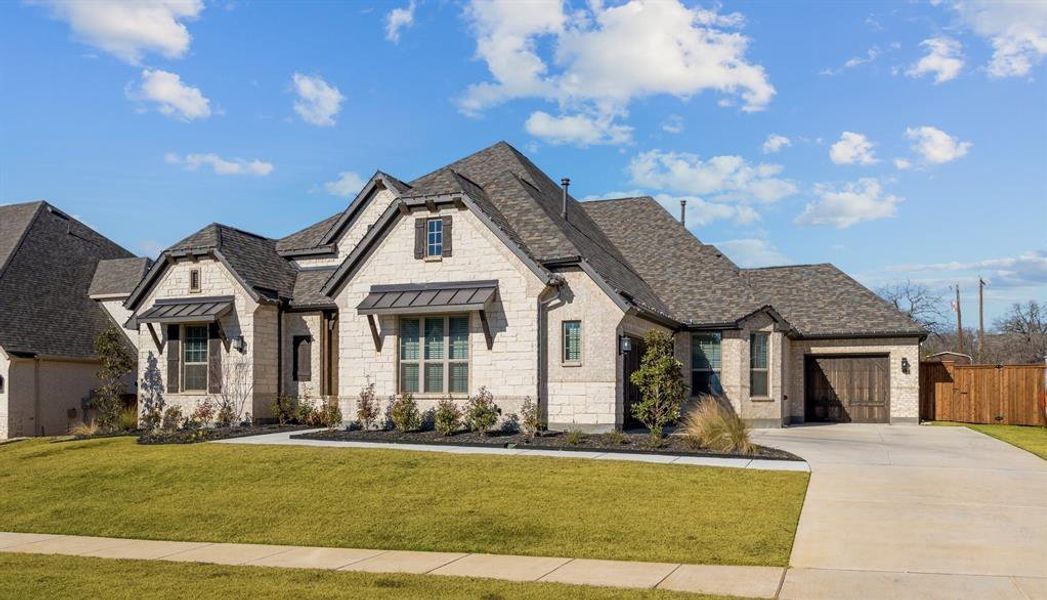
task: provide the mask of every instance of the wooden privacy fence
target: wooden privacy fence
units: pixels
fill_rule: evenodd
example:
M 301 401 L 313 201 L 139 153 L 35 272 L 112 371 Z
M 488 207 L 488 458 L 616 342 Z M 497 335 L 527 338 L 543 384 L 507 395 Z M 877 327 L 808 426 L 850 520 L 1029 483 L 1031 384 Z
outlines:
M 924 420 L 936 420 L 972 423 L 1027 425 L 1047 425 L 1045 414 L 1045 365 L 957 365 L 948 361 L 938 362 L 921 362 L 920 367 L 920 417 Z

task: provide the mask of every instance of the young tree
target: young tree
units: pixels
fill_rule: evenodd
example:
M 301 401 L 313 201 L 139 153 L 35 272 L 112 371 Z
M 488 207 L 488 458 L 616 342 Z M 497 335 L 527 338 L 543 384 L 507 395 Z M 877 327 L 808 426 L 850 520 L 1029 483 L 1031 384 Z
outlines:
M 95 338 L 95 351 L 101 364 L 97 374 L 100 385 L 95 391 L 93 405 L 96 411 L 96 423 L 104 430 L 112 430 L 117 427 L 121 413 L 124 409 L 122 396 L 126 391 L 126 385 L 123 380 L 135 366 L 135 358 L 128 348 L 125 336 L 111 323 L 107 328 Z
M 650 330 L 645 337 L 646 352 L 642 358 L 640 368 L 631 375 L 631 380 L 641 391 L 641 401 L 633 406 L 633 415 L 649 429 L 652 440 L 661 439 L 663 427 L 676 421 L 679 417 L 685 391 L 682 363 L 675 358 L 673 351 L 673 340 L 670 334 L 659 330 Z
M 1010 311 L 996 321 L 995 326 L 999 331 L 1010 334 L 1016 339 L 1020 341 L 1020 361 L 1042 363 L 1047 357 L 1047 304 L 1042 304 L 1034 300 L 1024 304 L 1016 303 L 1012 305 Z
M 217 400 L 217 426 L 222 427 L 228 427 L 238 425 L 245 420 L 247 406 L 253 398 L 253 379 L 250 375 L 250 364 L 246 356 L 237 352 L 231 352 L 225 355 L 220 373 L 211 373 L 212 377 L 221 376 L 221 385 Z

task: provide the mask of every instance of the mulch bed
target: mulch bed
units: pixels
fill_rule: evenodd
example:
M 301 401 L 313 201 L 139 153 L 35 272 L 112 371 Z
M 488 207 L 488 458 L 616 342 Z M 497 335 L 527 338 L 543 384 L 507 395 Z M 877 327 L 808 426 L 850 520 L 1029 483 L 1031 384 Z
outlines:
M 155 444 L 189 444 L 226 439 L 309 429 L 313 427 L 302 425 L 256 425 L 247 427 L 215 428 L 208 428 L 193 430 L 182 430 L 170 432 L 159 432 L 144 434 L 137 439 L 138 443 L 146 445 Z
M 472 432 L 460 432 L 450 436 L 443 436 L 434 431 L 403 432 L 392 430 L 355 430 L 338 429 L 294 435 L 291 438 L 334 441 L 392 443 L 431 445 L 450 445 L 501 448 L 529 448 L 549 450 L 656 454 L 686 456 L 803 461 L 803 459 L 782 450 L 760 446 L 750 455 L 717 452 L 709 449 L 696 448 L 682 435 L 669 435 L 662 439 L 660 446 L 652 447 L 647 432 L 627 432 L 617 436 L 613 434 L 584 434 L 570 443 L 568 434 L 557 432 L 545 432 L 531 440 L 521 433 L 492 432 L 485 436 Z

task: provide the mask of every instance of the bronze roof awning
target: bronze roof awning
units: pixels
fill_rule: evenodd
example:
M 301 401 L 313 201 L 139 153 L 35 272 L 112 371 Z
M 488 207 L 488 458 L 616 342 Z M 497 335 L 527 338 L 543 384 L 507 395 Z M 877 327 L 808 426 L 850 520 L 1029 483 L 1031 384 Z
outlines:
M 219 297 L 184 299 L 158 300 L 155 305 L 138 316 L 136 320 L 140 323 L 173 323 L 214 322 L 232 310 L 233 306 L 233 296 Z
M 357 307 L 358 315 L 425 314 L 455 312 L 484 311 L 495 298 L 497 291 L 497 280 L 423 284 L 381 285 L 372 286 L 370 293 Z

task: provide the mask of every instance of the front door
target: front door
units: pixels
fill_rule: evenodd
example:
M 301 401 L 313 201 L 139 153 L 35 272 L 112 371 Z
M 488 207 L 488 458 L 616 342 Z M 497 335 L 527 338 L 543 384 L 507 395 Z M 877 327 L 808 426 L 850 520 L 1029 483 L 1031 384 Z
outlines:
M 642 397 L 639 388 L 631 380 L 631 375 L 640 368 L 641 361 L 646 349 L 644 342 L 641 338 L 629 336 L 631 343 L 631 350 L 623 355 L 624 363 L 623 426 L 626 429 L 644 427 L 632 414 L 632 407 L 641 401 Z
M 885 356 L 807 356 L 805 360 L 805 421 L 889 423 L 889 358 Z

